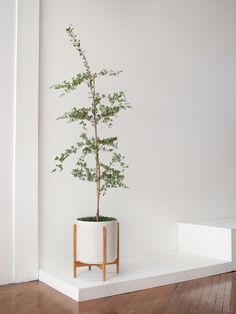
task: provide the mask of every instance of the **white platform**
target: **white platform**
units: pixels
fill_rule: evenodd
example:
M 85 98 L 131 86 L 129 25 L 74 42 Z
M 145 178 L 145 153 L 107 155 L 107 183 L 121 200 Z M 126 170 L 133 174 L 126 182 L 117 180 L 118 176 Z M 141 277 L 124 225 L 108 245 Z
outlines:
M 115 266 L 111 264 L 108 268 L 108 277 L 106 282 L 101 282 L 101 272 L 97 267 L 93 267 L 91 273 L 86 268 L 78 270 L 78 278 L 72 278 L 72 264 L 67 266 L 50 269 L 41 269 L 39 272 L 39 280 L 45 283 L 68 296 L 77 301 L 82 301 L 134 291 L 202 277 L 208 276 L 235 270 L 236 260 L 236 256 L 234 248 L 236 244 L 236 218 L 229 219 L 212 220 L 200 222 L 178 223 L 178 232 L 179 250 L 160 254 L 127 258 L 121 260 L 121 267 L 119 276 L 115 274 Z

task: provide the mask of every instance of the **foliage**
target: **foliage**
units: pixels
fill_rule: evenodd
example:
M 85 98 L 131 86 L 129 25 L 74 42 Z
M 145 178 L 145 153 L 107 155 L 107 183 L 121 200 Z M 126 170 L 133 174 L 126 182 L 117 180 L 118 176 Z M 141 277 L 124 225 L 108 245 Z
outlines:
M 97 73 L 92 72 L 87 60 L 85 52 L 81 46 L 81 42 L 76 35 L 71 25 L 66 31 L 73 45 L 78 52 L 82 61 L 84 68 L 84 72 L 77 74 L 69 80 L 65 80 L 60 83 L 54 84 L 52 88 L 62 91 L 61 96 L 64 96 L 69 93 L 80 87 L 81 84 L 86 84 L 88 88 L 88 95 L 91 102 L 88 106 L 74 107 L 69 111 L 60 116 L 58 120 L 64 119 L 71 123 L 76 122 L 80 124 L 83 130 L 80 135 L 80 140 L 74 145 L 64 151 L 55 158 L 56 164 L 56 168 L 52 171 L 63 170 L 64 161 L 69 157 L 75 155 L 79 155 L 74 169 L 71 172 L 73 176 L 83 181 L 95 182 L 97 187 L 96 192 L 97 209 L 96 216 L 97 222 L 102 216 L 99 215 L 100 201 L 100 195 L 105 195 L 108 190 L 112 188 L 128 188 L 124 182 L 124 172 L 128 167 L 124 160 L 124 157 L 118 151 L 118 141 L 116 137 L 101 138 L 98 133 L 98 128 L 100 124 L 104 124 L 111 128 L 115 117 L 116 119 L 122 110 L 130 109 L 131 107 L 127 100 L 125 91 L 119 91 L 109 94 L 105 94 L 97 92 L 95 86 L 96 80 L 102 77 L 110 77 L 119 75 L 122 71 L 118 71 L 103 69 Z M 110 154 L 110 161 L 106 162 L 102 162 L 102 154 Z M 89 156 L 93 155 L 95 159 L 94 166 L 89 166 Z M 88 131 L 88 127 L 92 128 L 94 136 L 89 138 Z

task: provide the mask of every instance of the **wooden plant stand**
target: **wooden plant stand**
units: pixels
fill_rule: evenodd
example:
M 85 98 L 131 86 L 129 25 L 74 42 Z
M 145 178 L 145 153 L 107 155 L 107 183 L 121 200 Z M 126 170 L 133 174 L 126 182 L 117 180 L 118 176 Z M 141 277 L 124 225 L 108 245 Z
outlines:
M 117 231 L 117 257 L 115 261 L 108 263 L 106 262 L 106 258 L 107 238 L 107 230 L 106 226 L 103 226 L 102 233 L 102 254 L 103 258 L 101 264 L 89 264 L 81 262 L 77 259 L 77 226 L 78 225 L 74 224 L 73 229 L 73 277 L 75 278 L 77 274 L 76 273 L 77 267 L 83 267 L 87 266 L 89 271 L 90 271 L 92 266 L 96 266 L 102 270 L 102 277 L 103 281 L 106 281 L 106 266 L 108 265 L 115 264 L 116 266 L 116 272 L 118 275 L 119 271 L 119 224 L 118 222 Z

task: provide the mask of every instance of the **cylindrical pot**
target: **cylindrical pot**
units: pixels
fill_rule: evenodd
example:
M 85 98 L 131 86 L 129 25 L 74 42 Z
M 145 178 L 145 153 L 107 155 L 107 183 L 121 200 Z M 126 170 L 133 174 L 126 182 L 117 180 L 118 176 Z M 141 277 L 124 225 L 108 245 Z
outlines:
M 76 220 L 77 228 L 77 260 L 84 263 L 91 264 L 101 264 L 103 255 L 102 251 L 103 243 L 103 227 L 106 226 L 107 233 L 106 248 L 106 262 L 110 263 L 116 260 L 117 256 L 117 243 L 118 221 L 116 220 L 104 222 L 96 222 L 82 221 Z

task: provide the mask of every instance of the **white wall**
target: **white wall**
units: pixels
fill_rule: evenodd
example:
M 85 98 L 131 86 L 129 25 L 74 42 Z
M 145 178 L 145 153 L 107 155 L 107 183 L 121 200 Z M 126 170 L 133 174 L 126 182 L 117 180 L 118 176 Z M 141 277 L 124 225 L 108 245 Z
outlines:
M 13 118 L 14 96 L 14 71 L 15 27 L 15 0 L 10 0 L 8 1 L 0 1 L 0 36 L 1 40 L 0 59 L 0 78 L 1 94 L 0 117 L 0 141 L 1 145 L 0 164 L 0 248 L 0 284 L 8 283 L 12 281 L 13 277 L 13 237 L 12 233 L 13 227 L 13 210 L 12 206 L 13 184 Z
M 135 109 L 121 116 L 112 132 L 119 135 L 121 151 L 125 153 L 130 168 L 126 177 L 131 189 L 124 191 L 111 191 L 102 203 L 103 213 L 118 217 L 121 224 L 121 256 L 145 254 L 177 248 L 177 220 L 214 218 L 235 215 L 236 197 L 236 147 L 235 143 L 236 125 L 235 121 L 236 111 L 236 1 L 206 0 L 191 1 L 187 0 L 112 1 L 108 0 L 97 1 L 85 0 L 41 0 L 40 101 L 40 154 L 39 158 L 40 180 L 40 265 L 45 267 L 59 261 L 66 264 L 72 257 L 72 223 L 78 216 L 95 214 L 94 186 L 75 180 L 69 173 L 72 163 L 68 163 L 65 172 L 53 176 L 50 172 L 54 165 L 53 158 L 64 149 L 77 141 L 80 131 L 78 126 L 55 121 L 57 116 L 84 100 L 84 89 L 74 93 L 65 98 L 59 98 L 59 93 L 48 89 L 52 84 L 71 77 L 82 69 L 81 63 L 66 36 L 65 28 L 72 23 L 81 39 L 91 64 L 96 70 L 102 67 L 124 69 L 121 78 L 106 81 L 108 88 L 127 89 L 129 99 Z
M 16 88 L 15 139 L 15 160 L 14 175 L 15 179 L 14 196 L 14 282 L 20 282 L 38 279 L 38 74 L 39 52 L 39 0 L 18 0 L 17 35 L 17 54 L 16 61 L 17 65 Z
M 1 143 L 0 166 L 0 271 L 0 284 L 38 279 L 38 201 L 37 197 L 38 187 L 38 63 L 38 54 L 39 50 L 38 43 L 39 36 L 38 32 L 39 24 L 39 0 L 0 1 L 0 30 L 1 34 L 0 67 L 1 74 L 0 78 L 1 94 L 0 119 L 0 139 Z

